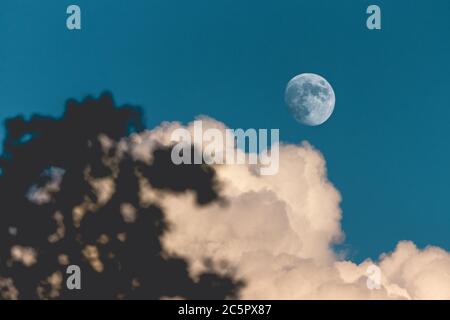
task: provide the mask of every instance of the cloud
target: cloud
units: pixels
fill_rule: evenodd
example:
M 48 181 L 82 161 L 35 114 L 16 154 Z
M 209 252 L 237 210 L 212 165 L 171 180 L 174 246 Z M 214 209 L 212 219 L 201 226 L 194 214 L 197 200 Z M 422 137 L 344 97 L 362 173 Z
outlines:
M 275 175 L 260 176 L 257 165 L 174 165 L 171 160 L 171 132 L 184 126 L 176 122 L 166 122 L 152 130 L 143 130 L 140 110 L 129 106 L 117 108 L 108 94 L 96 99 L 89 98 L 80 103 L 70 101 L 62 118 L 33 116 L 29 121 L 19 117 L 6 121 L 7 135 L 0 163 L 0 192 L 9 196 L 1 198 L 0 233 L 0 298 L 13 299 L 100 298 L 104 299 L 213 298 L 239 297 L 245 299 L 450 299 L 450 252 L 434 247 L 419 249 L 410 241 L 400 241 L 394 251 L 382 255 L 376 262 L 368 259 L 357 265 L 334 251 L 333 246 L 344 239 L 341 221 L 340 194 L 327 178 L 326 163 L 320 152 L 306 142 L 296 145 L 281 144 L 279 150 L 279 172 Z M 82 268 L 84 290 L 76 292 L 66 290 L 62 277 L 68 264 L 77 264 Z M 203 128 L 216 128 L 226 134 L 226 126 L 217 120 L 202 117 Z M 193 124 L 188 124 L 187 129 L 193 133 Z
M 368 259 L 359 265 L 344 259 L 333 251 L 333 245 L 343 240 L 344 236 L 341 226 L 340 194 L 327 178 L 325 161 L 322 155 L 307 142 L 297 145 L 281 145 L 280 150 L 280 169 L 278 174 L 273 176 L 259 176 L 249 165 L 215 165 L 221 188 L 221 194 L 227 201 L 226 205 L 216 203 L 200 208 L 196 207 L 193 195 L 185 194 L 179 195 L 167 194 L 157 198 L 164 211 L 172 228 L 162 236 L 163 248 L 170 254 L 181 256 L 189 261 L 190 273 L 194 277 L 204 270 L 204 260 L 211 259 L 217 267 L 224 261 L 228 262 L 221 272 L 232 269 L 246 284 L 239 296 L 244 299 L 450 299 L 450 253 L 433 246 L 420 250 L 412 242 L 401 241 L 393 252 L 382 255 L 377 263 Z M 160 127 L 140 135 L 138 143 L 134 145 L 135 154 L 150 154 L 141 150 L 149 145 L 149 141 L 167 143 L 171 131 L 181 126 L 177 123 L 165 123 Z M 368 271 L 371 265 L 380 270 L 380 288 L 371 290 L 368 285 Z M 209 127 L 226 128 L 224 124 L 212 119 L 204 119 Z

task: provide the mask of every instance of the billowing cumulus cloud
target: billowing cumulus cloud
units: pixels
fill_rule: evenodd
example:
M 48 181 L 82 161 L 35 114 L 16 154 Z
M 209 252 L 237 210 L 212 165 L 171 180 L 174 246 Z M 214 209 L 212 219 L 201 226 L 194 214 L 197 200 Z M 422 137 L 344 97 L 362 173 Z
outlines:
M 29 121 L 20 117 L 7 120 L 3 154 L 0 158 L 0 192 L 7 196 L 0 199 L 0 298 L 7 299 L 134 299 L 212 298 L 275 299 L 450 299 L 450 253 L 434 246 L 419 250 L 412 242 L 400 241 L 394 251 L 383 255 L 376 262 L 369 259 L 357 265 L 334 251 L 333 246 L 345 239 L 341 224 L 340 194 L 327 178 L 326 163 L 320 152 L 306 142 L 296 145 L 279 144 L 278 174 L 260 175 L 259 164 L 175 165 L 171 160 L 174 129 L 186 128 L 194 135 L 194 124 L 164 123 L 152 130 L 143 130 L 140 109 L 127 106 L 117 108 L 109 94 L 96 99 L 88 98 L 82 102 L 69 101 L 62 118 L 34 116 Z M 68 264 L 78 264 L 83 271 L 83 291 L 70 291 L 64 285 Z M 201 118 L 203 129 L 214 128 L 226 135 L 230 133 L 224 124 L 209 118 Z M 237 151 L 234 145 L 223 142 L 220 152 Z M 202 146 L 207 148 L 211 141 L 205 139 Z
M 401 241 L 392 253 L 382 255 L 377 263 L 367 260 L 358 265 L 338 256 L 331 247 L 342 240 L 344 235 L 341 226 L 340 194 L 327 178 L 325 161 L 322 155 L 310 145 L 305 142 L 299 145 L 281 145 L 280 150 L 280 169 L 276 176 L 258 176 L 250 165 L 219 165 L 215 167 L 226 203 L 216 203 L 200 208 L 196 206 L 193 195 L 165 195 L 158 198 L 172 226 L 162 237 L 164 248 L 168 253 L 184 257 L 189 261 L 191 276 L 195 277 L 204 270 L 205 260 L 212 259 L 218 270 L 222 261 L 228 262 L 221 272 L 232 269 L 246 284 L 239 296 L 245 299 L 450 299 L 450 253 L 432 246 L 420 251 L 412 242 Z M 179 127 L 178 123 L 171 123 L 133 138 L 137 142 L 134 146 L 135 155 L 146 154 L 143 150 L 156 140 L 166 143 L 170 142 L 170 132 Z M 381 271 L 375 281 L 380 281 L 379 289 L 368 284 L 371 267 Z M 225 125 L 212 119 L 203 119 L 208 127 L 216 127 L 223 131 Z

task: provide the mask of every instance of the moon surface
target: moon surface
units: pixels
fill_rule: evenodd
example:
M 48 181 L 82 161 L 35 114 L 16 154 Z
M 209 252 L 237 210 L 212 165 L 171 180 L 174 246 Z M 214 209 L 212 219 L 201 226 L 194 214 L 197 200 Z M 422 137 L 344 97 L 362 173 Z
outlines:
M 285 101 L 294 117 L 300 123 L 310 126 L 315 126 L 323 124 L 330 117 L 333 112 L 335 104 L 335 94 L 332 87 L 327 80 L 317 74 L 307 73 L 303 73 L 292 78 L 287 85 L 285 93 Z

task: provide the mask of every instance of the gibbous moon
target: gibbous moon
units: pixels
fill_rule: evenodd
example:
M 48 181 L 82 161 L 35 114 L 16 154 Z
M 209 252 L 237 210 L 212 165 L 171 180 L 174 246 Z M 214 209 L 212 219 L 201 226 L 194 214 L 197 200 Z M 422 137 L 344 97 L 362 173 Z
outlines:
M 308 73 L 297 75 L 297 76 L 290 80 L 285 91 L 285 101 L 294 117 L 300 123 L 311 126 L 315 126 L 325 123 L 333 112 L 335 104 L 335 94 L 331 86 L 326 79 L 316 74 Z

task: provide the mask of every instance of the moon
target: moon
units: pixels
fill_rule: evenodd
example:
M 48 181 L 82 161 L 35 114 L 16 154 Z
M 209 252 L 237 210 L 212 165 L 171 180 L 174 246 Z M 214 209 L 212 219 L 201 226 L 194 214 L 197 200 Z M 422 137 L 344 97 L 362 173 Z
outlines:
M 329 119 L 334 110 L 335 102 L 335 94 L 333 89 L 327 80 L 317 74 L 309 73 L 303 73 L 292 78 L 288 83 L 285 92 L 285 101 L 296 121 L 309 126 L 317 126 L 322 124 Z

